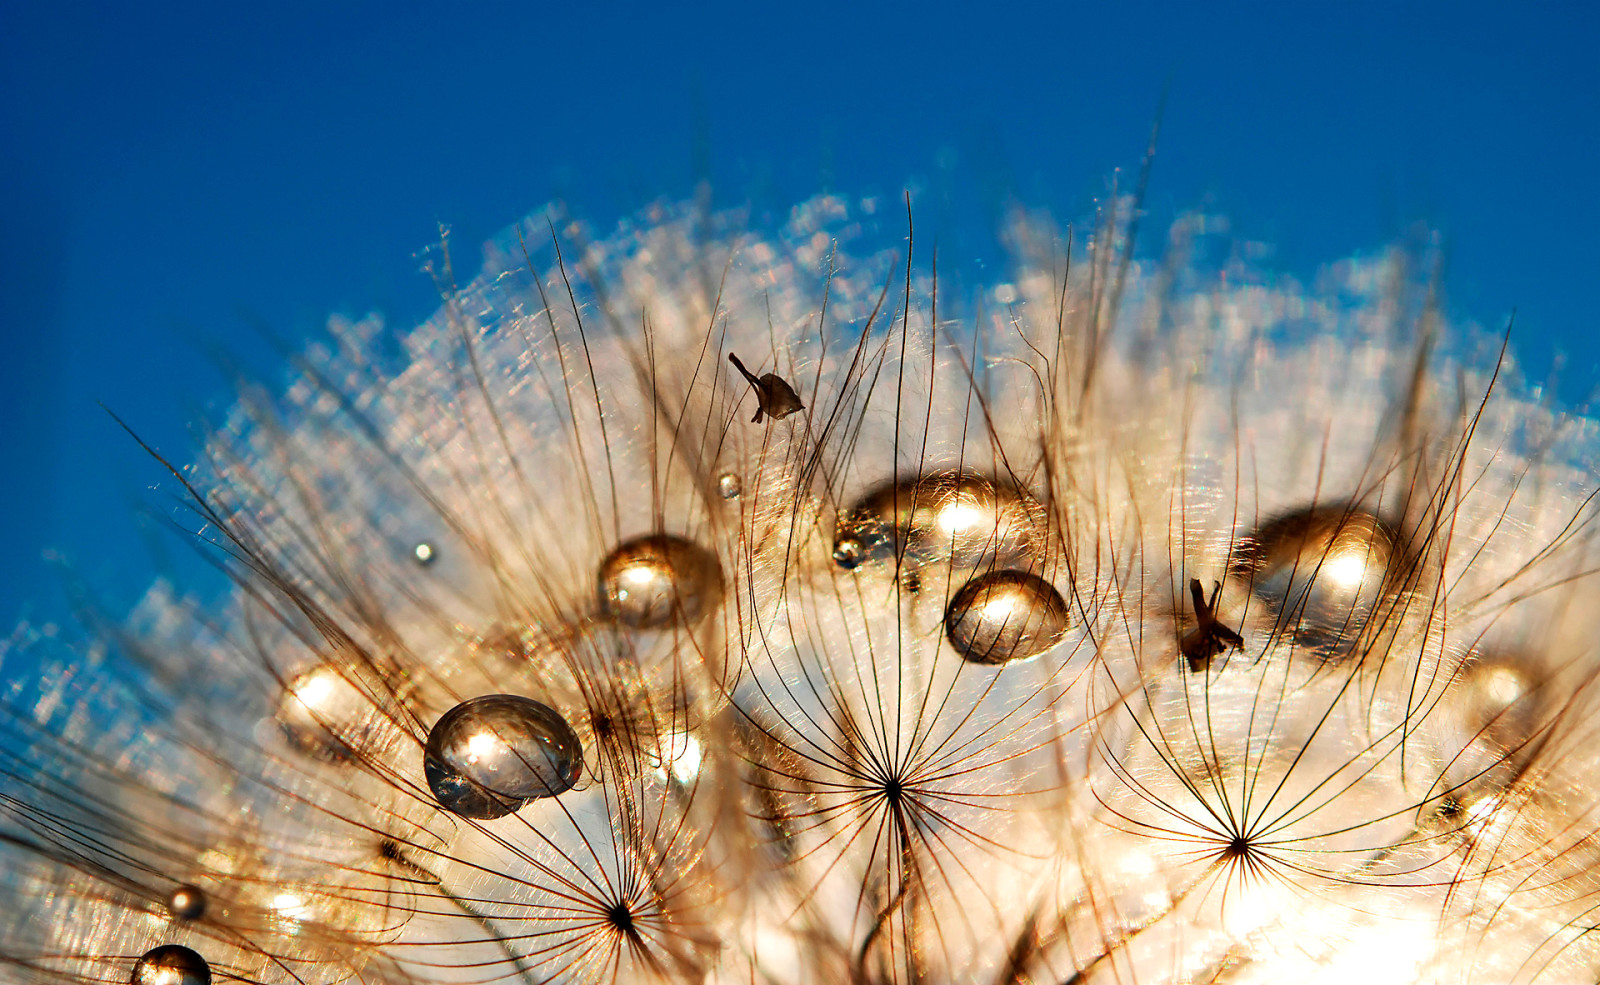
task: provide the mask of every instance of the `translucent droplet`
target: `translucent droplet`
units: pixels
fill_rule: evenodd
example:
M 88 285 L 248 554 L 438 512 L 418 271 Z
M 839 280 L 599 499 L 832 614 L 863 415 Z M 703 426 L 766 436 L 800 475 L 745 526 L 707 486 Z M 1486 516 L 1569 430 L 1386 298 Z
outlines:
M 441 806 L 460 816 L 482 820 L 494 819 L 512 813 L 534 799 L 559 795 L 574 786 L 582 768 L 582 749 L 578 737 L 564 718 L 550 707 L 528 698 L 503 693 L 472 698 L 453 707 L 430 730 L 425 748 L 424 768 L 427 782 Z
M 371 745 L 380 726 L 381 715 L 370 697 L 333 667 L 322 666 L 300 675 L 291 682 L 280 700 L 277 718 L 286 736 L 303 752 L 330 761 L 348 760 Z
M 198 953 L 184 946 L 169 944 L 150 949 L 135 962 L 130 980 L 131 985 L 210 985 L 212 978 L 209 965 Z
M 437 555 L 435 547 L 431 543 L 425 542 L 418 542 L 413 549 L 413 555 L 418 564 L 425 566 L 429 565 L 435 560 Z
M 204 915 L 207 905 L 207 900 L 203 891 L 192 885 L 183 884 L 176 887 L 167 895 L 166 906 L 172 917 L 182 920 L 198 920 Z
M 665 534 L 645 536 L 624 543 L 611 553 L 600 566 L 598 578 L 601 607 L 608 616 L 632 628 L 656 628 L 680 619 L 690 624 L 721 600 L 722 580 L 719 562 L 711 552 L 688 540 Z
M 1467 765 L 1452 772 L 1467 773 L 1483 787 L 1509 783 L 1539 747 L 1541 730 L 1547 722 L 1550 696 L 1531 673 L 1527 662 L 1504 652 L 1479 652 L 1464 660 L 1457 677 L 1451 703 L 1460 723 L 1461 733 L 1473 748 L 1458 757 Z
M 719 495 L 726 500 L 730 500 L 739 496 L 742 491 L 742 481 L 739 475 L 729 471 L 718 476 L 717 487 Z
M 945 624 L 947 637 L 958 652 L 968 661 L 983 664 L 999 664 L 1031 658 L 1053 646 L 1064 635 L 1069 624 L 1069 614 L 1062 596 L 1051 584 L 1032 574 L 1022 571 L 1006 570 L 984 574 L 969 581 L 955 594 L 946 611 Z
M 836 527 L 833 556 L 838 565 L 848 570 L 870 562 L 890 562 L 902 552 L 910 567 L 944 561 L 966 571 L 984 567 L 1032 568 L 1048 544 L 1045 509 L 1026 492 L 1009 483 L 967 471 L 941 471 L 891 482 L 872 490 L 841 516 Z
M 1297 645 L 1314 648 L 1331 657 L 1357 640 L 1386 591 L 1398 542 L 1387 526 L 1372 514 L 1349 508 L 1320 508 L 1287 515 L 1263 525 L 1238 546 L 1233 570 L 1249 579 L 1253 593 L 1265 603 L 1281 629 L 1291 632 Z

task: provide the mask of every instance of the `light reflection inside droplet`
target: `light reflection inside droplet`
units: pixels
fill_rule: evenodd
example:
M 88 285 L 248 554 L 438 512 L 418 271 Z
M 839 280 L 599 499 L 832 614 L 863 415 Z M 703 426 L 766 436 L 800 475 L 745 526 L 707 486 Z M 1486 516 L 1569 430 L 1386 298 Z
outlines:
M 1355 589 L 1361 586 L 1367 574 L 1367 560 L 1364 551 L 1351 550 L 1330 555 L 1322 564 L 1322 574 L 1342 587 L 1350 589 Z
M 1523 697 L 1524 691 L 1523 677 L 1512 669 L 1502 668 L 1492 668 L 1482 675 L 1479 685 L 1485 697 L 1492 702 L 1502 706 L 1509 706 Z
M 657 568 L 649 564 L 639 564 L 624 569 L 620 576 L 622 580 L 634 586 L 648 586 L 657 576 Z
M 307 675 L 292 686 L 293 694 L 302 703 L 312 709 L 328 700 L 332 695 L 334 687 L 333 673 L 323 670 L 319 670 Z
M 475 763 L 485 758 L 497 755 L 503 746 L 499 738 L 491 732 L 481 732 L 473 735 L 467 739 L 467 758 L 469 762 Z
M 274 897 L 271 905 L 273 910 L 286 919 L 299 920 L 305 916 L 307 911 L 306 902 L 302 897 L 293 893 L 279 893 Z
M 683 750 L 671 764 L 671 770 L 674 777 L 681 782 L 690 783 L 698 774 L 701 766 L 703 755 L 699 741 L 694 736 L 687 736 L 684 741 Z
M 976 527 L 984 518 L 984 511 L 978 506 L 969 501 L 955 499 L 939 511 L 938 526 L 947 534 L 957 534 Z

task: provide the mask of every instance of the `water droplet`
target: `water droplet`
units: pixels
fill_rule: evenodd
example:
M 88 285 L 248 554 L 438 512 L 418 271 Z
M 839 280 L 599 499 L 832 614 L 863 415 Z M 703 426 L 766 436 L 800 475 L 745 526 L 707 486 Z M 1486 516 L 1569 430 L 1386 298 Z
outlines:
M 425 566 L 429 565 L 436 559 L 437 555 L 435 547 L 431 543 L 425 542 L 418 542 L 413 549 L 413 555 L 418 564 Z
M 1452 758 L 1446 779 L 1458 786 L 1457 797 L 1468 802 L 1486 792 L 1512 783 L 1541 745 L 1541 731 L 1548 723 L 1551 695 L 1538 681 L 1529 662 L 1508 652 L 1475 652 L 1463 662 L 1453 684 L 1450 702 L 1458 723 L 1459 734 L 1465 748 Z
M 537 701 L 516 695 L 498 694 L 475 697 L 453 707 L 429 730 L 424 765 L 427 782 L 442 807 L 460 816 L 482 820 L 494 819 L 512 813 L 534 799 L 559 795 L 576 784 L 582 765 L 582 747 L 576 734 L 559 712 Z
M 739 475 L 729 471 L 718 476 L 717 487 L 719 495 L 726 500 L 730 500 L 739 496 L 742 491 L 742 481 Z
M 371 746 L 376 739 L 382 718 L 370 697 L 333 667 L 322 666 L 303 673 L 292 681 L 281 698 L 277 718 L 285 734 L 302 752 L 331 761 L 346 761 Z
M 1006 570 L 982 575 L 967 582 L 954 596 L 947 609 L 945 619 L 946 634 L 951 643 L 966 660 L 982 664 L 999 664 L 1031 658 L 1051 647 L 1063 636 L 1069 624 L 1069 612 L 1059 592 L 1049 583 L 1028 572 Z
M 1238 545 L 1234 572 L 1248 578 L 1255 596 L 1264 601 L 1280 626 L 1289 629 L 1297 645 L 1314 648 L 1329 656 L 1358 639 L 1390 582 L 1390 569 L 1397 553 L 1397 540 L 1384 523 L 1370 513 L 1346 508 L 1319 508 L 1291 514 L 1265 524 Z
M 632 628 L 655 628 L 679 619 L 691 624 L 721 599 L 722 581 L 720 566 L 714 554 L 693 542 L 670 535 L 650 535 L 623 543 L 603 561 L 598 576 L 601 607 L 608 616 Z
M 911 567 L 945 561 L 968 571 L 983 567 L 1032 567 L 1048 545 L 1046 511 L 1031 495 L 1009 483 L 967 471 L 940 471 L 888 483 L 869 492 L 838 519 L 833 552 L 834 561 L 848 570 L 869 562 L 891 562 L 901 551 Z
M 832 556 L 835 562 L 841 567 L 847 570 L 852 570 L 860 565 L 865 558 L 865 548 L 861 541 L 852 536 L 843 536 L 836 541 Z
M 131 985 L 210 985 L 212 978 L 209 965 L 198 953 L 184 946 L 168 944 L 156 947 L 146 952 L 136 961 L 130 980 Z
M 176 887 L 168 894 L 166 905 L 169 912 L 174 918 L 191 921 L 200 919 L 206 911 L 207 899 L 203 891 L 192 885 L 183 884 Z

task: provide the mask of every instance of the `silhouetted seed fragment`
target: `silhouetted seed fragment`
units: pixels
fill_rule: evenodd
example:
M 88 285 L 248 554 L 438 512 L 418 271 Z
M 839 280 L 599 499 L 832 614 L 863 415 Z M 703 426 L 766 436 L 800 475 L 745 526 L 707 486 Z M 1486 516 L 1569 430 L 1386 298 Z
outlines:
M 1219 622 L 1216 616 L 1216 608 L 1221 592 L 1221 583 L 1215 583 L 1209 602 L 1205 596 L 1199 579 L 1190 579 L 1189 587 L 1197 626 L 1181 638 L 1180 650 L 1187 659 L 1190 671 L 1199 672 L 1206 668 L 1213 657 L 1230 648 L 1242 650 L 1244 643 L 1242 635 Z
M 754 389 L 758 400 L 758 408 L 751 423 L 761 424 L 764 415 L 778 421 L 805 408 L 797 393 L 789 383 L 774 373 L 767 373 L 758 377 L 746 368 L 736 355 L 730 352 L 729 360 Z

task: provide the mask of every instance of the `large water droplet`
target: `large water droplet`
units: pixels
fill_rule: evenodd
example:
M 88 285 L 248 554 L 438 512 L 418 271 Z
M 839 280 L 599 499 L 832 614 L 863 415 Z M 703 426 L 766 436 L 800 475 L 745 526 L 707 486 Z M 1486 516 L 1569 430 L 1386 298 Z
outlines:
M 1029 494 L 1010 483 L 968 471 L 939 471 L 888 483 L 869 492 L 840 517 L 836 528 L 833 555 L 835 562 L 848 570 L 872 562 L 889 562 L 902 553 L 909 568 L 943 561 L 968 572 L 983 567 L 1037 568 L 1037 559 L 1044 554 L 1048 541 L 1045 509 Z
M 196 952 L 184 946 L 168 944 L 153 948 L 140 957 L 134 966 L 130 980 L 131 985 L 210 985 L 212 978 L 208 963 Z
M 1235 552 L 1234 572 L 1249 579 L 1253 593 L 1266 604 L 1281 630 L 1289 632 L 1298 646 L 1314 648 L 1324 656 L 1334 656 L 1357 641 L 1391 584 L 1391 570 L 1398 552 L 1396 537 L 1387 525 L 1369 513 L 1349 508 L 1317 508 L 1290 514 L 1264 524 L 1240 543 Z
M 1000 664 L 1033 657 L 1054 645 L 1064 634 L 1069 624 L 1069 612 L 1059 592 L 1048 582 L 1027 572 L 1008 570 L 984 574 L 968 582 L 955 594 L 946 611 L 945 622 L 947 638 L 967 661 L 983 664 Z
M 476 697 L 458 704 L 438 720 L 429 733 L 425 749 L 424 769 L 428 784 L 442 807 L 460 816 L 482 820 L 497 818 L 515 811 L 534 799 L 562 794 L 576 783 L 582 767 L 582 744 L 566 720 L 553 709 L 537 701 L 516 695 L 496 694 Z
M 719 562 L 711 552 L 687 539 L 661 533 L 624 542 L 603 561 L 598 574 L 600 604 L 608 616 L 632 628 L 656 628 L 680 619 L 690 624 L 721 600 L 722 579 Z

